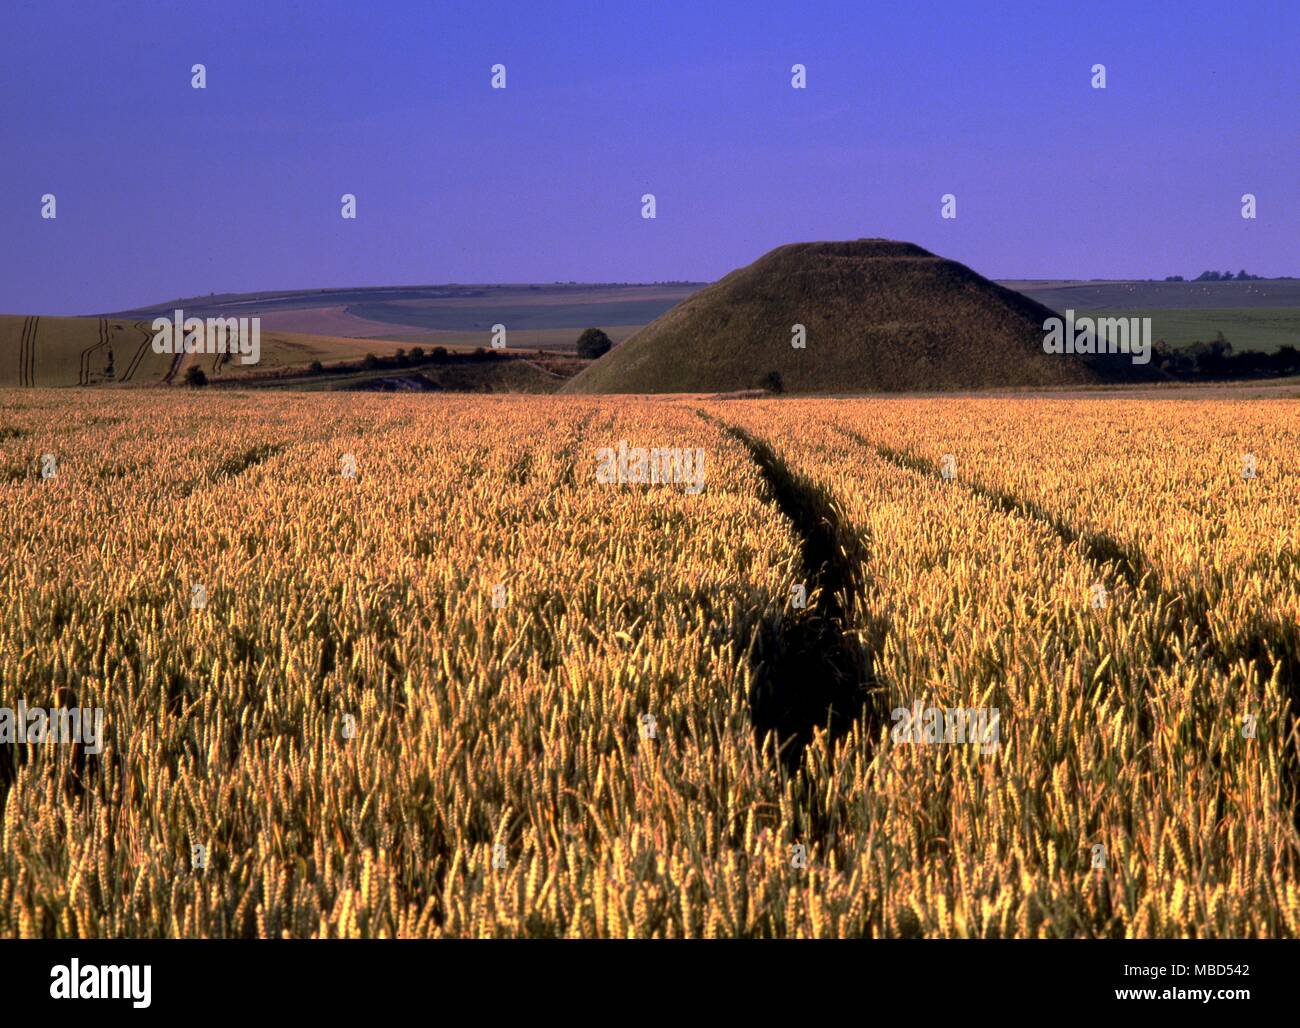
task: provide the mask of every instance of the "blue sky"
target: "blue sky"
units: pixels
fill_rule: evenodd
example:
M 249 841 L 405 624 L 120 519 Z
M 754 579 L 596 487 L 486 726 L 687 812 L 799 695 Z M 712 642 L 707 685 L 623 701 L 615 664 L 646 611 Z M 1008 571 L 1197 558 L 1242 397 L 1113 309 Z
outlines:
M 445 282 L 712 280 L 783 242 L 873 236 L 911 240 L 993 277 L 1150 277 L 1244 268 L 1259 274 L 1300 274 L 1300 15 L 1293 4 L 654 3 L 327 3 L 74 3 L 8 0 L 0 57 L 0 313 L 82 314 L 210 292 Z M 958 219 L 939 218 L 942 194 L 958 196 Z M 342 193 L 357 195 L 358 219 L 340 218 Z M 1240 218 L 1240 196 L 1258 196 L 1258 219 Z M 808 89 L 791 89 L 790 66 L 806 64 Z M 207 89 L 190 88 L 190 66 L 206 64 Z M 657 195 L 657 219 L 641 219 L 642 193 Z M 42 194 L 57 196 L 57 220 L 40 218 Z M 507 89 L 489 88 L 494 63 L 507 65 Z M 1107 89 L 1090 88 L 1092 64 L 1106 64 Z

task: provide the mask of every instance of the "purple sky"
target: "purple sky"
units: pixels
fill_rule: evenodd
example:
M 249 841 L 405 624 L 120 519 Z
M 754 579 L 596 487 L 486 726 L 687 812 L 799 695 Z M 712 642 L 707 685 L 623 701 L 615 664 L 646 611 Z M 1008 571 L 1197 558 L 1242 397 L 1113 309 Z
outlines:
M 252 2 L 81 2 L 5 0 L 0 64 L 0 313 L 86 314 L 210 292 L 447 282 L 712 280 L 783 242 L 877 236 L 911 240 L 993 277 L 1153 277 L 1245 268 L 1260 275 L 1300 274 L 1300 16 L 1294 3 L 842 3 L 630 3 Z M 957 221 L 939 219 L 940 196 L 957 194 Z M 340 218 L 340 195 L 358 195 L 358 220 Z M 490 89 L 490 65 L 507 65 L 508 89 Z M 1242 193 L 1258 195 L 1258 220 L 1240 217 Z M 658 219 L 640 218 L 642 193 L 657 194 Z M 207 64 L 208 89 L 191 89 L 190 66 Z M 43 193 L 57 195 L 57 221 L 39 217 Z M 808 89 L 790 88 L 792 63 L 807 65 Z M 1106 64 L 1108 89 L 1090 89 L 1090 67 Z

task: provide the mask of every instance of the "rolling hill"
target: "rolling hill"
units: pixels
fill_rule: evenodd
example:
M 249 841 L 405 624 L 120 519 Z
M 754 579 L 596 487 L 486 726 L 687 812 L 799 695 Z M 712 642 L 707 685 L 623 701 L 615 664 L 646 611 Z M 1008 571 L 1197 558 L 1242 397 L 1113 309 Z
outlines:
M 491 345 L 494 324 L 506 325 L 510 347 L 571 352 L 582 329 L 598 325 L 616 341 L 623 340 L 683 299 L 703 284 L 679 282 L 651 284 L 600 284 L 554 283 L 364 287 L 200 296 L 105 314 L 109 318 L 150 321 L 156 316 L 170 317 L 176 307 L 196 317 L 261 317 L 264 331 L 382 340 L 401 345 L 443 346 L 449 349 L 470 349 Z

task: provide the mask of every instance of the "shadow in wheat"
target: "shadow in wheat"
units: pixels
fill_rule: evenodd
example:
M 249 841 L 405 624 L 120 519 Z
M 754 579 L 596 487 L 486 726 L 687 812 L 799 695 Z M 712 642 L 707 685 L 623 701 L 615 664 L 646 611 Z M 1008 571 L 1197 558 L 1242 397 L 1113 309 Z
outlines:
M 729 434 L 743 444 L 755 461 L 778 509 L 789 520 L 798 537 L 808 606 L 803 609 L 788 608 L 782 615 L 765 620 L 758 634 L 749 704 L 754 728 L 761 745 L 770 733 L 776 736 L 783 764 L 792 773 L 800 767 L 804 751 L 818 729 L 825 729 L 832 742 L 848 731 L 866 711 L 871 718 L 871 736 L 882 719 L 869 701 L 872 695 L 872 656 L 884 637 L 884 626 L 869 622 L 861 632 L 852 628 L 853 615 L 863 607 L 857 602 L 865 587 L 866 548 L 857 534 L 843 525 L 833 499 L 819 487 L 793 472 L 766 442 L 737 427 L 721 425 Z

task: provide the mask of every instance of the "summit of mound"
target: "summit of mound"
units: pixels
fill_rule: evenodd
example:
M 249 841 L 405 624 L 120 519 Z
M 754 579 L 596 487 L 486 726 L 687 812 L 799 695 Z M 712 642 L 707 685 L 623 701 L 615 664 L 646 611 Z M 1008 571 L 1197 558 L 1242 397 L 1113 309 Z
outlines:
M 1089 385 L 1158 378 L 1147 366 L 1134 365 L 1127 354 L 1094 357 L 1044 353 L 1044 321 L 1056 313 L 1039 303 L 988 280 L 963 265 L 935 255 L 915 244 L 881 239 L 800 243 L 782 246 L 689 297 L 626 340 L 569 382 L 562 391 L 580 393 L 724 392 L 751 389 L 772 381 L 774 371 L 787 392 L 917 391 Z M 794 325 L 805 326 L 805 347 L 792 347 Z

